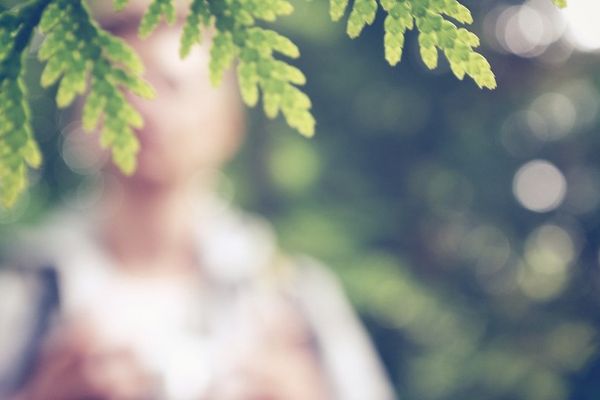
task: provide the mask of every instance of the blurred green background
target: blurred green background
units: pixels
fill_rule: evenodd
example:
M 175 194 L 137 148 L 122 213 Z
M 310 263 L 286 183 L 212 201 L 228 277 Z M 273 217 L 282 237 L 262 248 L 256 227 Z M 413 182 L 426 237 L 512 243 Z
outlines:
M 594 400 L 600 398 L 600 354 L 598 331 L 600 324 L 600 157 L 600 94 L 600 29 L 596 24 L 600 11 L 598 0 L 574 0 L 566 12 L 555 10 L 549 0 L 522 1 L 476 0 L 464 2 L 473 10 L 476 22 L 472 29 L 482 37 L 483 51 L 494 67 L 500 87 L 492 92 L 478 90 L 471 81 L 457 82 L 444 62 L 437 71 L 427 71 L 419 58 L 415 35 L 409 34 L 402 64 L 393 69 L 383 61 L 382 17 L 356 41 L 346 38 L 343 24 L 330 23 L 326 1 L 298 1 L 295 15 L 283 19 L 278 28 L 298 43 L 304 55 L 297 63 L 310 78 L 306 90 L 312 98 L 318 125 L 316 138 L 306 141 L 279 120 L 267 120 L 260 110 L 251 112 L 249 132 L 244 149 L 225 174 L 224 189 L 241 207 L 265 215 L 275 226 L 283 247 L 291 253 L 308 253 L 322 260 L 338 274 L 369 329 L 400 397 L 407 400 L 446 400 L 455 399 Z M 75 157 L 63 135 L 65 117 L 55 111 L 51 96 L 35 86 L 40 68 L 33 61 L 30 69 L 35 130 L 45 152 L 45 162 L 30 191 L 14 210 L 0 212 L 3 234 L 9 236 L 14 223 L 33 222 L 66 197 L 82 203 L 93 202 L 97 177 L 90 173 L 85 158 Z

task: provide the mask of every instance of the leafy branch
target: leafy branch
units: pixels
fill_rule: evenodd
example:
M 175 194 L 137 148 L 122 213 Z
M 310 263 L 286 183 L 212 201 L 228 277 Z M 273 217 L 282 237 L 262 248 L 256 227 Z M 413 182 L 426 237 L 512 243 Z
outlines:
M 297 58 L 300 54 L 299 49 L 290 39 L 274 31 L 257 26 L 257 20 L 274 21 L 278 16 L 292 14 L 293 8 L 288 0 L 196 0 L 192 5 L 192 10 L 184 28 L 181 51 L 184 56 L 189 52 L 190 44 L 200 39 L 196 28 L 198 21 L 205 25 L 211 23 L 211 15 L 214 19 L 216 31 L 211 51 L 210 76 L 213 83 L 218 85 L 225 70 L 237 59 L 237 73 L 243 100 L 247 105 L 252 107 L 256 105 L 262 92 L 264 112 L 273 119 L 281 112 L 289 125 L 306 136 L 313 136 L 316 122 L 310 111 L 311 102 L 308 96 L 296 86 L 305 84 L 306 78 L 301 71 L 288 63 L 275 58 L 275 52 L 291 58 Z
M 143 64 L 134 51 L 121 40 L 104 31 L 90 18 L 90 14 L 85 4 L 80 1 L 64 0 L 55 0 L 47 8 L 40 23 L 40 30 L 47 35 L 38 52 L 39 60 L 47 62 L 41 77 L 42 87 L 49 87 L 60 80 L 56 97 L 57 105 L 62 108 L 69 106 L 77 95 L 83 95 L 87 89 L 89 76 L 89 90 L 82 114 L 83 128 L 88 131 L 94 130 L 103 116 L 101 143 L 103 147 L 111 149 L 113 161 L 125 174 L 131 174 L 135 169 L 137 153 L 139 149 L 139 142 L 133 130 L 142 126 L 142 117 L 125 99 L 122 89 L 126 89 L 141 97 L 151 98 L 155 95 L 152 87 L 141 79 Z
M 58 82 L 56 104 L 62 108 L 69 106 L 77 96 L 88 92 L 82 118 L 84 128 L 89 131 L 94 130 L 103 116 L 101 143 L 103 147 L 111 149 L 114 161 L 125 174 L 134 172 L 139 144 L 133 128 L 142 126 L 142 117 L 125 99 L 123 88 L 143 97 L 153 97 L 154 90 L 141 79 L 143 65 L 136 53 L 121 40 L 104 31 L 91 18 L 86 4 L 81 1 L 67 0 L 43 0 L 34 2 L 18 10 L 1 14 L 0 43 L 0 123 L 0 199 L 5 206 L 12 205 L 27 185 L 27 166 L 38 167 L 41 162 L 40 152 L 32 134 L 29 106 L 26 99 L 26 88 L 23 81 L 25 70 L 23 62 L 36 26 L 46 35 L 38 51 L 38 58 L 46 64 L 41 77 L 41 86 L 48 87 Z
M 57 85 L 56 102 L 62 108 L 69 106 L 77 96 L 86 96 L 82 114 L 83 126 L 89 132 L 101 125 L 101 145 L 111 150 L 113 162 L 126 174 L 134 173 L 139 145 L 134 129 L 143 126 L 142 116 L 127 102 L 124 92 L 129 91 L 138 96 L 151 99 L 155 92 L 142 78 L 143 66 L 138 56 L 123 40 L 105 31 L 94 21 L 84 0 L 33 0 L 25 5 L 0 13 L 0 202 L 6 206 L 13 204 L 27 185 L 28 168 L 40 166 L 41 155 L 33 135 L 24 77 L 24 60 L 36 28 L 46 35 L 38 51 L 38 58 L 46 64 L 41 77 L 42 87 Z M 204 28 L 215 27 L 211 51 L 210 76 L 215 86 L 221 81 L 223 73 L 237 60 L 236 71 L 243 100 L 251 108 L 262 99 L 263 110 L 272 119 L 281 113 L 288 124 L 305 136 L 313 136 L 315 128 L 310 99 L 299 87 L 305 84 L 306 78 L 301 71 L 276 54 L 291 59 L 299 57 L 299 49 L 290 39 L 261 25 L 293 12 L 293 7 L 289 0 L 191 0 L 181 37 L 180 56 L 185 59 L 194 45 L 201 42 Z M 352 38 L 358 37 L 366 26 L 372 24 L 379 10 L 385 14 L 384 29 L 385 58 L 392 66 L 401 61 L 406 30 L 417 29 L 421 58 L 430 70 L 437 66 L 440 51 L 447 58 L 454 74 L 460 79 L 470 76 L 479 87 L 492 89 L 497 85 L 488 60 L 474 50 L 479 44 L 479 37 L 462 26 L 473 23 L 470 11 L 457 0 L 354 0 L 350 6 L 350 0 L 330 0 L 330 17 L 335 21 L 340 20 L 348 10 L 347 33 Z M 152 0 L 139 25 L 139 36 L 148 37 L 164 19 L 171 24 L 176 20 L 175 0 Z M 119 11 L 127 6 L 129 0 L 113 0 L 114 10 Z M 559 7 L 566 7 L 566 0 L 551 0 Z
M 27 100 L 27 91 L 24 81 L 25 70 L 23 66 L 27 53 L 27 49 L 33 35 L 34 29 L 39 23 L 43 13 L 50 0 L 34 3 L 13 13 L 7 12 L 0 15 L 0 201 L 7 206 L 13 204 L 27 185 L 27 167 L 38 167 L 41 162 L 41 154 L 33 136 L 30 120 L 30 109 Z
M 384 25 L 384 43 L 386 60 L 393 66 L 400 62 L 404 45 L 406 31 L 416 28 L 419 32 L 418 39 L 421 57 L 428 68 L 433 70 L 438 64 L 438 51 L 443 51 L 455 76 L 462 80 L 466 74 L 471 77 L 480 88 L 492 89 L 496 87 L 496 81 L 490 65 L 482 55 L 473 50 L 480 44 L 478 36 L 463 27 L 457 27 L 448 17 L 461 24 L 471 24 L 473 20 L 470 10 L 456 0 L 355 0 L 347 22 L 347 34 L 353 38 L 359 36 L 365 26 L 373 23 L 378 9 L 382 8 L 386 15 Z M 331 16 L 333 20 L 340 20 L 348 7 L 348 0 L 331 0 Z

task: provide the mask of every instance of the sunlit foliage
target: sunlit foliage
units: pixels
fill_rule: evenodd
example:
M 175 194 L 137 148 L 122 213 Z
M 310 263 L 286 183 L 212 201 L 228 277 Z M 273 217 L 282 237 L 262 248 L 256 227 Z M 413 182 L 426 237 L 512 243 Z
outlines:
M 91 131 L 97 127 L 100 117 L 104 117 L 102 126 L 101 145 L 112 150 L 113 161 L 125 173 L 130 174 L 134 171 L 139 144 L 133 128 L 142 127 L 142 117 L 125 99 L 122 88 L 129 90 L 142 97 L 151 98 L 154 94 L 153 89 L 140 78 L 144 67 L 135 52 L 122 41 L 99 28 L 92 20 L 84 3 L 65 0 L 55 0 L 46 8 L 39 27 L 47 35 L 38 52 L 39 60 L 47 62 L 41 77 L 42 86 L 47 87 L 60 80 L 56 98 L 57 105 L 62 108 L 69 106 L 77 95 L 85 94 L 89 77 L 89 90 L 82 115 L 84 129 Z
M 393 66 L 401 60 L 406 31 L 416 28 L 419 32 L 420 54 L 426 66 L 431 70 L 438 66 L 438 51 L 442 51 L 447 58 L 454 74 L 460 79 L 467 75 L 474 79 L 479 87 L 492 89 L 496 87 L 496 81 L 490 65 L 484 57 L 472 49 L 479 46 L 479 38 L 473 33 L 462 27 L 458 27 L 448 17 L 462 24 L 471 24 L 473 20 L 470 10 L 456 0 L 380 0 L 355 0 L 347 22 L 347 34 L 353 38 L 359 36 L 365 26 L 373 23 L 379 8 L 383 8 L 386 15 L 384 26 L 385 32 L 384 39 L 386 60 Z M 348 0 L 331 0 L 331 17 L 335 20 L 341 19 L 348 6 Z
M 27 165 L 37 167 L 41 160 L 32 132 L 25 88 L 22 82 L 24 71 L 22 62 L 35 28 L 39 27 L 45 37 L 38 51 L 38 58 L 46 64 L 41 77 L 41 86 L 47 87 L 57 84 L 56 104 L 62 108 L 69 106 L 77 96 L 88 92 L 82 115 L 84 129 L 89 131 L 94 130 L 103 116 L 101 145 L 111 149 L 114 161 L 125 174 L 134 172 L 139 144 L 133 128 L 142 126 L 142 117 L 126 100 L 122 89 L 127 89 L 142 97 L 153 98 L 154 90 L 140 78 L 144 67 L 135 52 L 122 41 L 101 29 L 92 19 L 85 3 L 71 0 L 38 1 L 16 11 L 2 14 L 2 49 L 1 54 L 3 61 L 1 73 L 2 87 L 0 109 L 2 138 L 1 173 L 1 197 L 4 205 L 11 205 L 26 186 L 27 178 Z
M 27 92 L 23 81 L 24 75 L 23 63 L 26 56 L 26 50 L 34 30 L 39 22 L 45 3 L 37 3 L 13 13 L 3 13 L 0 17 L 0 198 L 3 204 L 11 205 L 27 185 L 27 167 L 38 167 L 42 159 L 34 139 L 30 123 L 30 111 L 27 99 Z
M 134 173 L 139 144 L 133 129 L 143 126 L 142 118 L 125 99 L 124 89 L 147 98 L 154 96 L 152 88 L 142 80 L 143 66 L 134 52 L 120 39 L 103 30 L 91 17 L 84 0 L 36 0 L 3 12 L 0 17 L 0 198 L 5 206 L 11 205 L 27 185 L 27 169 L 40 165 L 41 159 L 32 131 L 26 89 L 23 83 L 24 70 L 23 61 L 36 28 L 46 35 L 38 53 L 39 59 L 46 64 L 41 80 L 42 86 L 47 87 L 58 84 L 56 103 L 61 108 L 69 106 L 79 94 L 87 97 L 83 111 L 83 127 L 90 131 L 101 125 L 101 144 L 112 151 L 113 160 L 125 174 Z M 261 98 L 265 113 L 272 119 L 282 114 L 288 124 L 305 136 L 313 136 L 315 129 L 315 120 L 311 112 L 311 100 L 299 87 L 306 82 L 305 74 L 289 63 L 275 56 L 279 54 L 292 59 L 300 56 L 299 49 L 290 39 L 261 25 L 294 12 L 289 0 L 192 0 L 182 33 L 180 55 L 186 57 L 194 44 L 201 41 L 203 30 L 214 34 L 210 64 L 211 79 L 215 85 L 219 83 L 225 70 L 237 61 L 236 71 L 243 99 L 248 106 L 256 106 Z M 497 85 L 488 60 L 474 50 L 479 44 L 478 36 L 461 26 L 472 22 L 471 12 L 457 0 L 353 0 L 330 0 L 330 13 L 333 20 L 340 20 L 350 7 L 346 30 L 351 38 L 358 37 L 365 26 L 373 23 L 380 8 L 385 14 L 385 57 L 392 66 L 401 60 L 406 30 L 418 29 L 420 53 L 425 64 L 431 69 L 437 67 L 439 51 L 446 56 L 453 72 L 459 79 L 469 75 L 480 88 L 493 88 Z M 172 24 L 176 18 L 175 0 L 152 0 L 141 21 L 139 31 L 140 37 L 147 37 L 164 20 Z M 128 0 L 113 0 L 114 9 L 118 12 L 127 6 Z M 565 6 L 565 0 L 552 0 L 559 6 Z

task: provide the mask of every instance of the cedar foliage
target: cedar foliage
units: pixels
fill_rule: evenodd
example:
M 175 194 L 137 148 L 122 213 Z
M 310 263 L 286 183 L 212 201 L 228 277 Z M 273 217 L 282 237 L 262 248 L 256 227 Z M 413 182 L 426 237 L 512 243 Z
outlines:
M 24 59 L 37 28 L 45 37 L 38 51 L 38 59 L 46 63 L 41 78 L 42 87 L 57 85 L 56 104 L 62 108 L 69 106 L 77 96 L 86 96 L 82 117 L 84 129 L 91 131 L 101 125 L 101 145 L 111 150 L 113 161 L 126 174 L 134 173 L 139 145 L 134 129 L 143 126 L 142 116 L 126 101 L 124 90 L 146 98 L 154 97 L 154 91 L 143 79 L 143 65 L 133 50 L 122 40 L 105 31 L 93 20 L 85 0 L 34 0 L 0 13 L 0 202 L 6 206 L 12 205 L 27 185 L 28 168 L 37 168 L 41 162 L 41 156 L 31 128 L 30 113 L 24 81 Z M 188 55 L 194 45 L 202 40 L 203 27 L 214 26 L 216 30 L 211 50 L 210 77 L 215 85 L 219 84 L 224 71 L 237 61 L 236 70 L 243 99 L 248 106 L 256 106 L 261 98 L 264 111 L 269 118 L 282 114 L 288 124 L 305 136 L 313 136 L 315 128 L 310 99 L 300 88 L 307 80 L 300 70 L 276 55 L 292 59 L 299 57 L 300 51 L 290 39 L 262 25 L 294 12 L 289 0 L 190 0 L 189 11 L 182 31 L 180 53 L 182 58 Z M 471 12 L 457 0 L 353 0 L 330 0 L 330 16 L 335 21 L 342 19 L 348 10 L 347 33 L 352 38 L 358 37 L 366 26 L 372 24 L 380 8 L 385 15 L 384 30 L 385 59 L 393 66 L 400 62 L 407 30 L 417 29 L 421 57 L 428 68 L 436 68 L 440 51 L 448 59 L 453 73 L 460 79 L 470 76 L 480 88 L 494 89 L 496 82 L 491 67 L 485 58 L 474 50 L 479 44 L 479 37 L 462 26 L 472 23 Z M 152 0 L 139 25 L 139 35 L 146 38 L 164 20 L 171 24 L 176 20 L 175 0 Z M 116 12 L 127 7 L 128 0 L 112 0 Z M 564 7 L 567 0 L 552 0 L 557 6 Z

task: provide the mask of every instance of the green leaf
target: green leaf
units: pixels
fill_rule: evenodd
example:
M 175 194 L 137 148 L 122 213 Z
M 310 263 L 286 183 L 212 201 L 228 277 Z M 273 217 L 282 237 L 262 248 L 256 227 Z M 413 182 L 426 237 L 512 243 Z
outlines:
M 173 24 L 176 18 L 176 12 L 173 0 L 153 0 L 144 14 L 140 23 L 139 32 L 140 37 L 144 38 L 149 36 L 157 27 L 164 16 L 168 23 Z
M 553 0 L 554 4 L 559 7 L 561 8 L 565 8 L 567 5 L 567 0 Z
M 56 24 L 60 22 L 61 16 L 62 18 L 64 14 L 59 4 L 56 1 L 55 3 L 51 3 L 48 7 L 44 12 L 40 22 L 39 27 L 42 32 L 46 33 L 50 31 Z
M 193 45 L 201 42 L 201 26 L 208 24 L 210 17 L 210 10 L 206 0 L 193 0 L 188 15 L 184 24 L 181 40 L 180 49 L 180 57 L 185 58 L 190 52 Z
M 365 26 L 373 23 L 377 12 L 378 5 L 376 0 L 355 0 L 354 5 L 347 24 L 347 33 L 352 38 L 358 37 Z
M 96 127 L 104 109 L 106 102 L 106 97 L 100 94 L 98 90 L 92 90 L 88 96 L 85 103 L 82 113 L 82 118 L 83 128 L 87 131 L 92 131 Z
M 22 155 L 24 159 L 29 166 L 33 168 L 40 168 L 42 161 L 42 155 L 38 145 L 32 138 L 27 143 L 22 149 Z
M 114 0 L 113 4 L 116 11 L 121 11 L 127 6 L 128 2 L 128 0 Z
M 121 64 L 136 74 L 140 74 L 144 72 L 144 66 L 140 58 L 134 50 L 122 39 L 114 36 L 105 32 L 101 32 L 99 35 L 99 41 L 106 55 L 112 62 Z
M 334 21 L 338 21 L 344 14 L 347 8 L 349 0 L 330 0 L 330 15 L 332 20 Z
M 436 48 L 432 46 L 433 47 L 422 47 L 420 48 L 420 52 L 422 59 L 426 66 L 430 69 L 434 69 L 437 67 L 438 61 L 438 52 Z
M 51 58 L 46 65 L 43 70 L 41 77 L 41 83 L 42 87 L 48 87 L 54 84 L 59 78 L 67 67 L 61 55 L 56 56 Z
M 211 56 L 209 68 L 210 70 L 210 78 L 213 84 L 216 85 L 220 83 L 224 72 L 232 63 L 238 53 L 238 47 L 234 44 L 232 32 L 226 32 L 218 31 L 213 40 L 211 51 Z
M 248 106 L 253 107 L 257 104 L 259 97 L 259 91 L 258 87 L 259 77 L 257 72 L 256 63 L 252 62 L 246 62 L 242 59 L 238 65 L 237 70 L 237 74 L 242 97 L 244 101 Z

